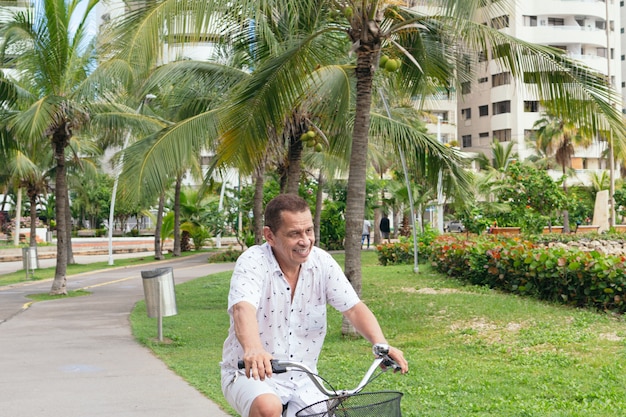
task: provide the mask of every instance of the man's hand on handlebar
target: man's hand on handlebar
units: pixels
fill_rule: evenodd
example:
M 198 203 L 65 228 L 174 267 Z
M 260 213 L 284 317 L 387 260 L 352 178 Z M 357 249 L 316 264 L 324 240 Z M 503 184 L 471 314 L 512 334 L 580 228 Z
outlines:
M 388 359 L 381 364 L 382 368 L 392 367 L 395 373 L 399 371 L 404 374 L 408 372 L 408 363 L 404 357 L 403 352 L 398 349 L 388 345 L 384 343 L 378 343 L 373 346 L 373 352 L 375 356 L 380 357 L 385 357 Z
M 267 377 L 272 377 L 272 367 L 271 363 L 272 355 L 263 350 L 258 350 L 244 353 L 243 361 L 245 366 L 245 373 L 248 378 L 252 378 L 263 381 Z
M 398 364 L 400 368 L 393 371 L 395 372 L 399 371 L 403 374 L 408 373 L 408 363 L 404 356 L 402 351 L 394 347 L 390 346 L 388 355 L 392 359 Z

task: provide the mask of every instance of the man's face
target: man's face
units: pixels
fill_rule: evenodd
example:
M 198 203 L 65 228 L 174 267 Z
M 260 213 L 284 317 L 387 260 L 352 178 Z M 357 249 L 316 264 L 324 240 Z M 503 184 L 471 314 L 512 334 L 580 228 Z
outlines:
M 264 234 L 266 241 L 270 244 L 282 270 L 296 268 L 307 260 L 315 241 L 314 230 L 311 212 L 307 210 L 302 212 L 293 212 L 283 211 L 281 215 L 282 217 L 282 223 L 280 227 L 276 232 L 272 232 L 268 227 L 264 227 Z

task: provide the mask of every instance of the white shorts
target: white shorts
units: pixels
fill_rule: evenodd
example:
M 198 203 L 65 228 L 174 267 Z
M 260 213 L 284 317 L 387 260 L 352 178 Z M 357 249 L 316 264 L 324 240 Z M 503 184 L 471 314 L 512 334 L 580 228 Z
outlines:
M 224 396 L 230 405 L 243 417 L 248 417 L 252 403 L 259 396 L 265 394 L 275 394 L 283 404 L 288 404 L 287 417 L 294 417 L 297 411 L 311 404 L 326 399 L 305 375 L 306 380 L 300 379 L 297 384 L 286 374 L 275 375 L 262 381 L 246 377 L 243 370 L 222 369 L 221 376 L 221 383 Z

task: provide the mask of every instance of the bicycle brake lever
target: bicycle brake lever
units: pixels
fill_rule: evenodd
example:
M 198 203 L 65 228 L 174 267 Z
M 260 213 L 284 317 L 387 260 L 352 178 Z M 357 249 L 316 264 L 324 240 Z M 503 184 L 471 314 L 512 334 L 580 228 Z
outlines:
M 401 368 L 399 364 L 393 360 L 389 358 L 385 358 L 382 362 L 381 364 L 386 368 L 391 368 L 395 371 L 400 370 Z

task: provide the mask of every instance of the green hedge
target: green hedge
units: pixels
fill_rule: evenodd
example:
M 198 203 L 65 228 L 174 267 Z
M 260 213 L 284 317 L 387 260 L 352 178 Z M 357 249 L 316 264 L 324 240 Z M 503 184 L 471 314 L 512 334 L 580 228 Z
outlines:
M 537 247 L 534 243 L 518 238 L 507 238 L 490 235 L 469 240 L 463 240 L 448 236 L 443 236 L 432 242 L 430 260 L 435 268 L 439 271 L 476 285 L 482 285 L 517 294 L 532 296 L 540 299 L 558 302 L 577 307 L 590 307 L 602 310 L 622 313 L 626 312 L 626 305 L 624 301 L 626 285 L 626 257 L 605 255 L 595 251 L 587 252 L 576 249 L 552 248 Z
M 414 262 L 413 243 L 413 239 L 401 236 L 397 242 L 387 243 L 383 243 L 376 246 L 379 263 L 384 266 L 402 264 L 411 264 Z M 418 244 L 418 258 L 420 263 L 424 263 L 424 261 L 430 257 L 431 251 L 431 243 L 437 238 L 438 233 L 430 227 L 426 227 L 424 231 L 417 236 Z

